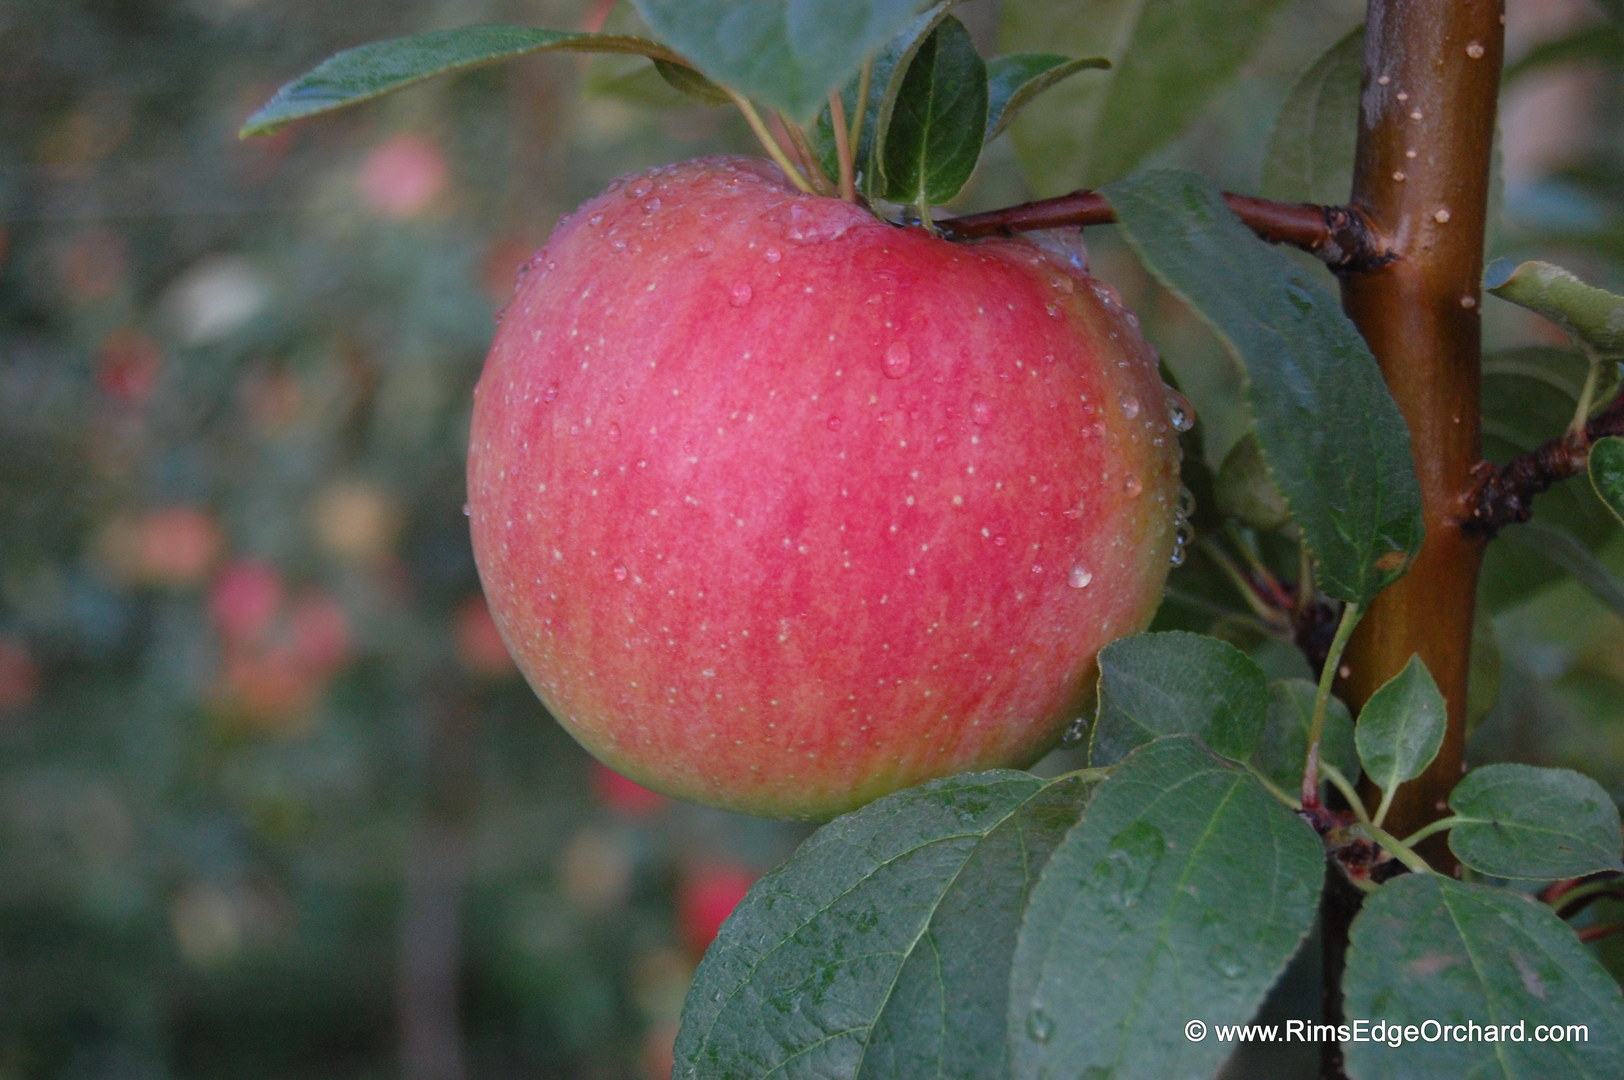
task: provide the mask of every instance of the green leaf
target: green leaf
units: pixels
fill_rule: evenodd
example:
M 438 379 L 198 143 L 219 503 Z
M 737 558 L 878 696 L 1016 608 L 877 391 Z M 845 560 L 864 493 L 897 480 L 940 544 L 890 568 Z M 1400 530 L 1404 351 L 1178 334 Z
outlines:
M 1110 61 L 1102 57 L 1075 59 L 1049 53 L 1022 53 L 997 57 L 988 62 L 989 104 L 986 138 L 989 141 L 1002 133 L 1022 110 L 1037 96 L 1071 75 L 1086 69 L 1110 69 Z
M 547 51 L 599 52 L 643 55 L 680 64 L 682 59 L 657 42 L 629 36 L 565 32 L 506 25 L 475 25 L 368 44 L 340 52 L 282 88 L 245 123 L 239 134 L 244 137 L 271 133 L 292 121 L 366 101 L 438 75 L 461 71 L 533 53 Z
M 1247 760 L 1258 744 L 1268 708 L 1268 691 L 1262 669 L 1239 649 L 1215 638 L 1179 631 L 1138 634 L 1112 642 L 1100 652 L 1099 706 L 1090 746 L 1090 763 L 1094 766 L 1110 765 L 1125 758 L 1133 749 L 1166 734 L 1189 733 L 1199 736 L 1213 751 L 1238 762 Z
M 1347 202 L 1350 194 L 1359 116 L 1359 97 L 1364 48 L 1364 30 L 1362 25 L 1347 34 L 1320 57 L 1297 81 L 1282 107 L 1268 141 L 1263 169 L 1262 194 L 1276 200 L 1338 205 Z
M 883 46 L 915 16 L 917 0 L 701 0 L 634 0 L 635 6 L 659 38 L 687 58 L 711 80 L 761 100 L 799 122 L 811 119 L 833 90 L 845 84 L 869 55 Z
M 654 69 L 667 84 L 688 97 L 707 105 L 716 106 L 729 105 L 733 101 L 726 91 L 692 68 L 656 57 L 652 60 Z
M 861 190 L 870 199 L 882 198 L 884 189 L 884 178 L 879 163 L 883 150 L 880 134 L 892 111 L 914 56 L 958 0 L 942 0 L 910 21 L 875 55 L 871 66 L 870 85 L 858 145 L 852 148 Z M 812 141 L 826 175 L 837 176 L 839 169 L 830 111 L 826 103 L 819 113 L 812 132 Z M 855 115 L 861 76 L 853 76 L 842 89 L 841 99 L 849 124 Z
M 1254 434 L 1248 433 L 1233 446 L 1221 465 L 1215 482 L 1214 495 L 1220 508 L 1227 514 L 1253 528 L 1267 531 L 1279 528 L 1290 520 L 1290 508 L 1270 473 L 1261 448 Z
M 1251 762 L 1254 767 L 1278 786 L 1287 791 L 1297 792 L 1304 776 L 1316 686 L 1305 679 L 1288 679 L 1272 683 L 1265 727 Z M 1355 726 L 1346 706 L 1334 696 L 1328 699 L 1321 744 L 1321 760 L 1333 765 L 1350 780 L 1356 781 L 1360 772 L 1360 763 L 1355 743 Z
M 1140 748 L 1098 785 L 1083 818 L 1055 851 L 1033 893 L 1021 927 L 1011 977 L 1008 1029 L 1012 1077 L 1113 1077 L 1123 1079 L 1210 1076 L 1231 1048 L 1213 1038 L 1193 1043 L 1184 1037 L 1183 1021 L 1198 1018 L 1210 1024 L 1241 1023 L 1251 1017 L 1313 923 L 1324 874 L 1322 847 L 1313 830 L 1268 794 L 1255 777 L 1210 755 L 1192 736 L 1176 734 Z
M 1358 753 L 1367 776 L 1389 798 L 1398 785 L 1421 775 L 1440 750 L 1447 726 L 1447 706 L 1432 677 L 1419 656 L 1412 656 L 1405 668 L 1376 691 L 1366 703 L 1359 716 L 1355 734 Z
M 1508 65 L 1504 73 L 1504 81 L 1507 85 L 1531 73 L 1558 65 L 1572 63 L 1598 63 L 1624 67 L 1624 35 L 1617 27 L 1603 24 L 1583 27 L 1561 37 L 1536 44 L 1525 52 L 1516 63 Z
M 725 925 L 694 977 L 676 1046 L 676 1077 L 994 1076 L 1003 1072 L 1007 980 L 1021 911 L 1048 855 L 1080 813 L 1090 785 L 1075 775 L 1047 782 L 1025 773 L 1002 771 L 951 777 L 886 797 L 820 828 L 784 865 L 758 882 Z
M 1597 495 L 1619 521 L 1624 524 L 1624 438 L 1608 437 L 1597 441 L 1590 449 L 1588 463 L 1588 476 Z
M 1484 276 L 1484 288 L 1494 295 L 1540 314 L 1602 354 L 1611 356 L 1624 355 L 1624 298 L 1586 284 L 1566 269 L 1545 262 L 1529 261 L 1516 265 L 1507 260 L 1500 260 L 1490 265 Z
M 1104 188 L 1129 242 L 1153 275 L 1191 305 L 1245 367 L 1257 438 L 1273 476 L 1317 560 L 1320 587 L 1334 598 L 1364 604 L 1403 573 L 1423 538 L 1419 493 L 1407 427 L 1367 346 L 1335 300 L 1284 254 L 1263 242 L 1233 216 L 1210 181 L 1188 172 L 1156 171 Z
M 1262 40 L 1282 0 L 1004 0 L 999 45 L 1001 52 L 1040 51 L 1107 58 L 1114 66 L 1106 77 L 1067 81 L 1025 110 L 1013 126 L 1016 150 L 1029 183 L 1039 196 L 1058 195 L 1082 186 L 1095 187 L 1128 174 L 1145 157 L 1183 132 Z
M 1624 617 L 1624 583 L 1619 582 L 1594 553 L 1572 533 L 1558 526 L 1537 519 L 1503 529 L 1501 536 L 1514 542 L 1567 573 L 1585 590 L 1619 616 Z
M 1529 347 L 1488 355 L 1482 363 L 1483 453 L 1491 461 L 1509 461 L 1562 434 L 1573 417 L 1589 368 L 1588 360 L 1578 350 Z M 1563 576 L 1563 571 L 1536 549 L 1513 542 L 1490 544 L 1481 574 L 1483 604 L 1491 613 L 1502 611 Z M 1582 482 L 1562 482 L 1535 500 L 1534 521 L 1564 528 L 1592 552 L 1601 548 L 1618 534 L 1618 522 Z M 1598 390 L 1597 396 L 1605 400 L 1611 377 Z M 1501 533 L 1514 538 L 1517 526 Z M 1608 364 L 1607 376 L 1616 374 Z
M 988 71 L 961 21 L 948 15 L 919 47 L 908 67 L 891 111 L 880 116 L 879 142 L 886 199 L 920 206 L 923 213 L 955 196 L 972 175 L 984 143 L 988 106 Z
M 1344 1043 L 1349 1080 L 1435 1080 L 1446 1077 L 1505 1080 L 1530 1078 L 1608 1080 L 1624 1075 L 1624 1001 L 1620 989 L 1571 930 L 1544 905 L 1514 890 L 1459 882 L 1436 874 L 1401 875 L 1367 898 L 1352 926 L 1343 986 L 1346 1016 L 1420 1027 L 1423 1023 L 1512 1025 L 1512 1041 L 1469 1040 L 1469 1032 L 1451 1032 L 1451 1039 L 1405 1041 L 1397 1047 L 1369 1040 Z M 1537 1025 L 1586 1025 L 1583 1041 L 1536 1042 Z
M 1617 805 L 1595 780 L 1571 770 L 1508 763 L 1484 766 L 1467 773 L 1449 795 L 1449 806 L 1462 821 L 1452 827 L 1449 844 L 1456 856 L 1470 868 L 1495 877 L 1546 880 L 1580 876 L 1603 870 L 1624 870 L 1624 839 Z

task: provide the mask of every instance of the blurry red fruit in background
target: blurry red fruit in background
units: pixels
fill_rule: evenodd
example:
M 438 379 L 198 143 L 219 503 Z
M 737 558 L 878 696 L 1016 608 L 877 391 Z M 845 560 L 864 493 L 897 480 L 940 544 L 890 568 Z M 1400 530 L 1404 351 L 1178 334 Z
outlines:
M 162 351 L 157 342 L 150 336 L 138 330 L 126 328 L 112 332 L 102 345 L 98 371 L 98 384 L 105 394 L 125 404 L 142 405 L 148 401 L 155 387 L 162 365 Z
M 283 585 L 280 573 L 273 568 L 258 562 L 243 560 L 228 565 L 216 579 L 209 596 L 210 609 L 217 625 L 228 640 L 242 641 L 261 635 L 267 630 L 283 602 Z
M 62 253 L 60 261 L 61 280 L 71 299 L 82 302 L 102 298 L 118 286 L 124 277 L 127 261 L 127 246 L 120 235 L 104 230 L 93 230 L 76 237 Z
M 735 864 L 708 864 L 690 872 L 683 882 L 678 895 L 678 928 L 684 943 L 696 958 L 702 956 L 716 937 L 723 923 L 746 894 L 757 876 Z
M 311 590 L 300 595 L 293 605 L 289 617 L 292 650 L 302 665 L 323 679 L 341 668 L 351 656 L 352 637 L 349 619 L 344 609 L 331 596 L 317 590 Z
M 482 594 L 475 594 L 460 606 L 455 617 L 454 635 L 458 658 L 470 673 L 482 676 L 506 676 L 516 670 Z
M 38 668 L 27 645 L 19 639 L 10 637 L 0 637 L 0 710 L 18 709 L 28 704 L 37 693 L 39 682 Z
M 646 818 L 662 812 L 671 802 L 667 797 L 642 786 L 593 760 L 591 768 L 594 791 L 601 802 L 611 810 L 635 818 Z
M 382 217 L 393 218 L 409 217 L 425 209 L 441 191 L 447 178 L 447 166 L 443 155 L 433 143 L 420 135 L 406 134 L 391 138 L 373 149 L 362 168 L 359 179 L 363 200 L 370 211 Z
M 139 536 L 139 574 L 142 579 L 163 584 L 187 584 L 201 579 L 219 554 L 222 542 L 220 530 L 212 518 L 200 510 L 189 507 L 174 507 L 149 513 L 141 522 Z

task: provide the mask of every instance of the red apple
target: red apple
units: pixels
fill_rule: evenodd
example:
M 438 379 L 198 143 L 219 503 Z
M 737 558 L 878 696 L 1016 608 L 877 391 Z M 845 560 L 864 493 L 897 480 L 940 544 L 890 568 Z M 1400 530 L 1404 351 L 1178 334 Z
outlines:
M 1179 450 L 1155 356 L 1110 288 L 1024 239 L 958 244 L 885 223 L 855 205 L 796 193 L 769 164 L 724 158 L 673 166 L 613 186 L 559 226 L 515 291 L 476 391 L 467 477 L 474 552 L 495 620 L 521 669 L 553 713 L 594 755 L 641 784 L 682 798 L 752 813 L 820 819 L 930 778 L 976 768 L 1028 765 L 1054 746 L 1085 704 L 1103 644 L 1144 627 L 1158 604 L 1174 546 Z

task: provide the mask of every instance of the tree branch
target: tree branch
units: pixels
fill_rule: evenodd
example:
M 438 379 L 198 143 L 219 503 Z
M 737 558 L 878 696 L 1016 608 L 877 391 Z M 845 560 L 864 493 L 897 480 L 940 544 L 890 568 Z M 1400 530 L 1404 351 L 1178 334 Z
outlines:
M 1387 241 L 1359 208 L 1286 203 L 1227 193 L 1224 197 L 1231 210 L 1263 239 L 1271 243 L 1285 243 L 1313 253 L 1338 273 L 1362 272 L 1380 267 L 1392 258 Z M 1063 196 L 936 222 L 941 231 L 955 240 L 1063 227 L 1114 223 L 1115 213 L 1102 195 L 1093 191 L 1079 191 Z
M 1460 522 L 1461 530 L 1472 536 L 1493 538 L 1503 526 L 1531 520 L 1533 499 L 1559 482 L 1586 470 L 1590 446 L 1603 437 L 1624 435 L 1624 390 L 1612 404 L 1586 424 L 1582 440 L 1566 435 L 1549 441 L 1504 466 L 1484 461 L 1473 470 L 1472 483 L 1464 497 L 1464 508 Z

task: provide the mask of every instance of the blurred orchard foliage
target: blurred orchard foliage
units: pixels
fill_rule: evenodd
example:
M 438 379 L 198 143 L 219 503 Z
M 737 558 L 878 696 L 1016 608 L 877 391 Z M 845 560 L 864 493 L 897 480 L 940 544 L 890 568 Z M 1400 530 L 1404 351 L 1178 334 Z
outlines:
M 480 597 L 463 519 L 463 451 L 471 387 L 516 269 L 561 214 L 628 170 L 753 145 L 732 111 L 686 104 L 631 60 L 543 57 L 476 72 L 243 144 L 235 129 L 278 85 L 341 47 L 480 20 L 578 29 L 607 14 L 601 0 L 10 0 L 0 12 L 0 1078 L 668 1076 L 671 1038 L 694 962 L 749 881 L 791 851 L 799 830 L 673 804 L 597 767 L 554 725 L 512 669 Z M 1504 210 L 1495 254 L 1556 259 L 1604 288 L 1624 291 L 1624 92 L 1617 52 L 1539 48 L 1589 31 L 1601 14 L 1582 0 L 1509 0 L 1513 72 L 1503 113 Z M 1570 581 L 1556 586 L 1526 545 L 1521 563 L 1491 577 L 1474 690 L 1483 714 L 1472 757 L 1576 765 L 1624 794 L 1624 621 Z M 1155 163 L 1195 165 L 1232 190 L 1257 191 L 1268 129 L 1300 69 L 1362 17 L 1357 0 L 1292 0 L 1235 81 Z M 1119 286 L 1202 415 L 1206 464 L 1215 467 L 1245 431 L 1238 374 L 1204 330 L 1099 229 L 1094 269 Z M 1163 624 L 1198 622 L 1220 580 L 1198 552 L 1176 576 Z M 966 210 L 1027 197 L 1005 138 L 959 203 Z M 1485 311 L 1491 349 L 1566 342 L 1532 316 L 1492 299 Z M 1296 652 L 1239 624 L 1217 627 L 1283 674 L 1303 673 Z M 998 33 L 998 4 L 980 0 L 960 10 L 985 43 Z M 1624 567 L 1617 530 L 1585 533 L 1617 575 Z

